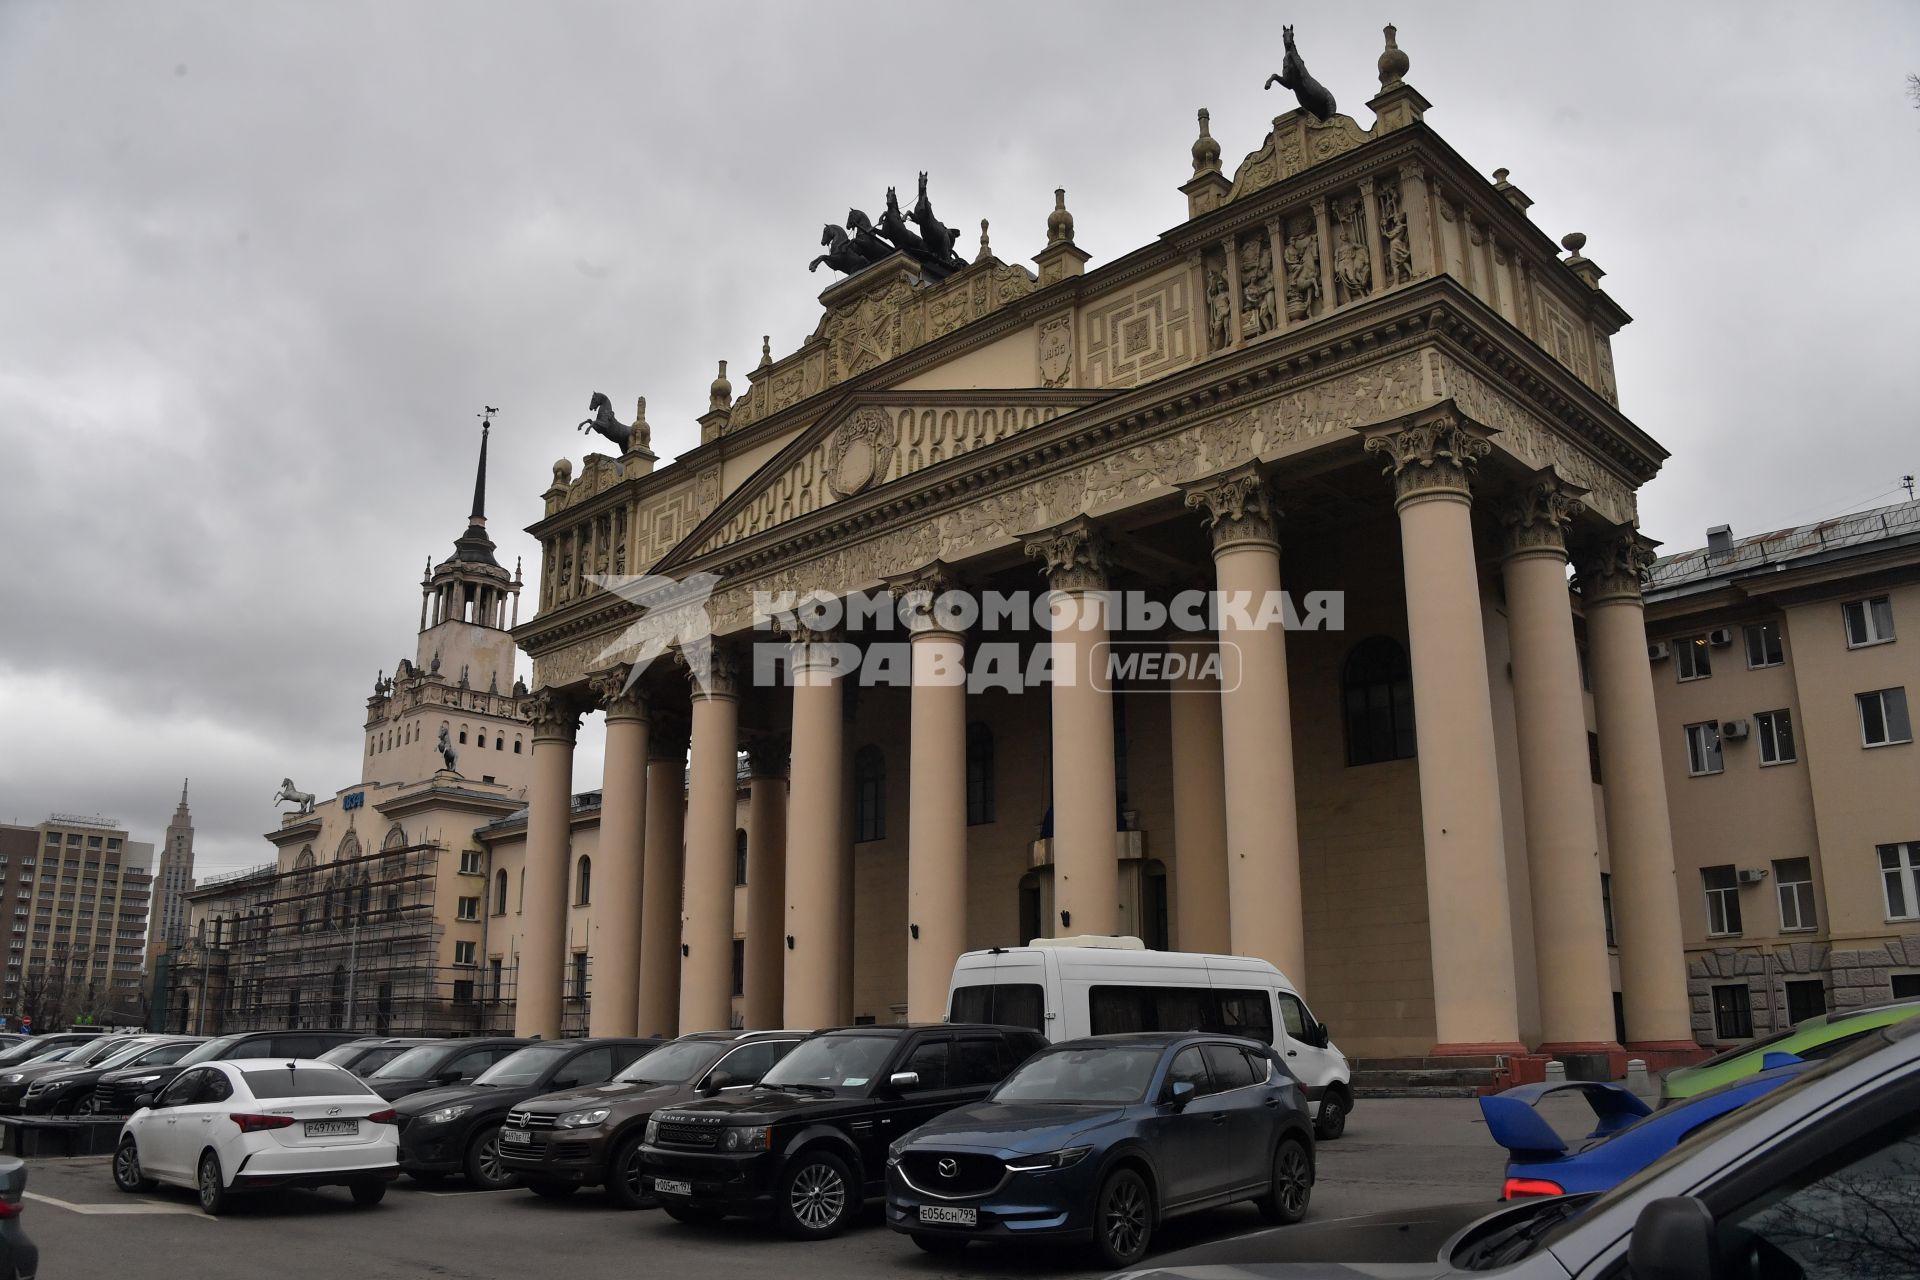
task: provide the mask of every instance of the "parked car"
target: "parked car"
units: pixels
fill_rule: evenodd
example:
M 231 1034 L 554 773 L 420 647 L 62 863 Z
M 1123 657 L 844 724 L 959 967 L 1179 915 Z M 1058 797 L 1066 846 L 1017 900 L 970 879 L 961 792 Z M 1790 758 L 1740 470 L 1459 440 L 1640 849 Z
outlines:
M 1315 1114 L 1317 1136 L 1325 1141 L 1339 1137 L 1354 1103 L 1350 1065 L 1288 979 L 1272 963 L 1248 957 L 1148 950 L 1138 938 L 1075 937 L 1036 940 L 1032 945 L 964 953 L 956 963 L 949 994 L 949 1022 L 980 1022 L 1031 1027 L 1058 1044 L 1088 1036 L 1145 1031 L 1196 1032 L 1250 1037 L 1277 1048 Z
M 235 1194 L 281 1187 L 348 1186 L 356 1205 L 377 1205 L 397 1172 L 395 1114 L 390 1106 L 348 1070 L 315 1060 L 240 1058 L 207 1062 L 182 1071 L 156 1095 L 142 1094 L 139 1108 L 126 1121 L 111 1163 L 117 1188 L 135 1194 L 163 1182 L 194 1188 L 203 1212 L 215 1216 L 229 1209 Z
M 30 1037 L 0 1053 L 0 1073 L 21 1064 L 45 1058 L 54 1054 L 69 1051 L 78 1046 L 95 1043 L 99 1037 L 89 1034 L 67 1033 L 51 1033 L 46 1035 Z
M 1145 1255 L 1158 1222 L 1180 1214 L 1251 1199 L 1270 1221 L 1292 1223 L 1306 1216 L 1314 1178 L 1313 1124 L 1298 1086 L 1271 1047 L 1251 1040 L 1179 1033 L 1141 1033 L 1073 1040 L 1030 1057 L 983 1102 L 949 1111 L 894 1142 L 888 1153 L 887 1223 L 930 1253 L 955 1253 L 974 1240 L 1066 1239 L 1090 1242 L 1101 1262 L 1128 1267 Z
M 426 1090 L 470 1082 L 501 1059 L 532 1043 L 524 1038 L 491 1037 L 435 1041 L 407 1050 L 374 1071 L 367 1078 L 370 1085 L 390 1102 Z
M 28 1090 L 34 1082 L 48 1075 L 68 1068 L 89 1066 L 103 1061 L 119 1053 L 130 1045 L 143 1042 L 141 1037 L 93 1037 L 67 1050 L 15 1066 L 0 1073 L 0 1113 L 18 1113 Z
M 24 1114 L 91 1115 L 95 1110 L 95 1090 L 100 1078 L 108 1072 L 126 1068 L 172 1065 L 205 1041 L 205 1037 L 173 1036 L 153 1036 L 122 1044 L 111 1056 L 90 1065 L 78 1065 L 68 1060 L 30 1083 L 20 1106 Z
M 395 1104 L 400 1117 L 400 1167 L 417 1181 L 429 1184 L 457 1171 L 464 1174 L 471 1185 L 490 1190 L 512 1186 L 516 1177 L 501 1161 L 500 1130 L 511 1108 L 538 1095 L 603 1083 L 664 1041 L 656 1038 L 594 1038 L 534 1042 L 501 1059 L 470 1083 L 412 1093 Z
M 160 1093 L 173 1078 L 192 1065 L 243 1058 L 263 1057 L 280 1060 L 317 1058 L 319 1054 L 356 1037 L 355 1033 L 343 1031 L 288 1030 L 232 1033 L 209 1040 L 170 1065 L 154 1065 L 120 1069 L 104 1073 L 95 1085 L 95 1114 L 126 1115 L 136 1110 L 140 1095 Z
M 31 1280 L 38 1274 L 38 1249 L 26 1235 L 21 1220 L 24 1194 L 28 1176 L 25 1162 L 13 1156 L 0 1156 L 0 1275 L 13 1280 Z
M 625 1209 L 651 1207 L 639 1158 L 646 1121 L 658 1108 L 692 1102 L 728 1089 L 751 1087 L 809 1033 L 777 1031 L 724 1031 L 689 1034 L 652 1050 L 604 1084 L 535 1097 L 510 1110 L 500 1134 L 501 1164 L 534 1193 L 557 1199 L 583 1186 L 603 1185 L 611 1202 Z
M 436 1038 L 420 1037 L 364 1037 L 337 1046 L 320 1055 L 318 1059 L 344 1068 L 363 1078 L 411 1048 L 438 1042 Z
M 980 1101 L 1023 1060 L 1045 1046 L 1044 1036 L 1024 1028 L 965 1024 L 932 1026 L 871 1026 L 829 1031 L 806 1040 L 770 1069 L 757 1087 L 655 1112 L 647 1125 L 640 1157 L 652 1190 L 667 1214 L 682 1222 L 714 1221 L 731 1214 L 769 1218 L 794 1237 L 817 1240 L 841 1231 L 864 1204 L 885 1194 L 887 1146 L 895 1139 L 955 1107 Z
M 1768 1053 L 1787 1053 L 1804 1060 L 1818 1060 L 1833 1056 L 1877 1029 L 1920 1016 L 1920 1000 L 1908 1000 L 1815 1016 L 1785 1030 L 1730 1049 L 1695 1065 L 1670 1069 L 1661 1079 L 1662 1102 L 1691 1097 L 1724 1084 L 1763 1071 Z
M 1152 1268 L 1129 1273 L 1130 1280 L 1349 1280 L 1368 1273 L 1412 1280 L 1475 1276 L 1522 1280 L 1633 1276 L 1663 1280 L 1809 1280 L 1914 1274 L 1915 1252 L 1911 1223 L 1920 1219 L 1920 1022 L 1878 1028 L 1837 1057 L 1818 1064 L 1749 1105 L 1702 1127 L 1653 1164 L 1604 1193 L 1520 1199 L 1477 1218 L 1417 1260 L 1406 1256 L 1409 1235 L 1388 1229 L 1390 1217 L 1279 1228 L 1171 1253 Z M 1442 1221 L 1457 1210 L 1443 1208 L 1424 1215 Z
M 1597 1082 L 1559 1082 L 1522 1086 L 1478 1099 L 1491 1138 L 1510 1153 L 1501 1194 L 1502 1200 L 1607 1190 L 1658 1158 L 1696 1129 L 1767 1094 L 1810 1068 L 1812 1064 L 1786 1054 L 1768 1053 L 1769 1069 L 1655 1111 L 1622 1085 Z M 1590 1106 L 1598 1123 L 1585 1141 L 1573 1149 L 1536 1109 L 1542 1099 L 1578 1093 Z

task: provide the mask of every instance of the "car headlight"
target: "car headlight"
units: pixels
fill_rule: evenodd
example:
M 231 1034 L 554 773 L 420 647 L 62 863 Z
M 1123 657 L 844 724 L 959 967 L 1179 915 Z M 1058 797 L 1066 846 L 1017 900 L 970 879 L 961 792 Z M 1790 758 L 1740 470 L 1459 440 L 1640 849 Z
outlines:
M 889 1167 L 897 1166 L 900 1162 L 904 1148 L 902 1142 L 896 1141 L 889 1145 L 887 1155 L 887 1163 Z
M 1076 1164 L 1088 1155 L 1092 1148 L 1088 1145 L 1042 1154 L 1016 1157 L 1006 1163 L 1010 1172 L 1032 1172 L 1067 1168 Z
M 650 1116 L 646 1124 L 644 1132 L 644 1142 L 649 1145 L 655 1145 L 658 1139 L 660 1124 L 657 1116 Z
M 731 1126 L 725 1129 L 720 1145 L 723 1150 L 730 1152 L 745 1152 L 764 1151 L 768 1149 L 770 1129 L 766 1126 Z
M 154 1073 L 124 1079 L 119 1083 L 135 1085 L 141 1085 L 150 1084 L 158 1081 L 162 1078 L 160 1073 Z
M 24 1073 L 18 1072 L 14 1072 L 6 1075 L 0 1078 L 0 1083 L 18 1083 L 25 1079 Z
M 557 1128 L 570 1128 L 587 1127 L 599 1124 L 608 1118 L 610 1112 L 608 1108 L 597 1108 L 563 1114 L 557 1121 Z
M 444 1107 L 425 1113 L 420 1117 L 420 1121 L 425 1124 L 442 1124 L 447 1123 L 464 1114 L 471 1109 L 471 1104 L 458 1104 Z

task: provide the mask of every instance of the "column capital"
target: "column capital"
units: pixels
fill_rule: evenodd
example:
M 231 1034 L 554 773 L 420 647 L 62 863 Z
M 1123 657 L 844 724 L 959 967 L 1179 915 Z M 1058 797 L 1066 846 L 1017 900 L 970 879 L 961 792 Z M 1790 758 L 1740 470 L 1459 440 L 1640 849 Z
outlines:
M 737 657 L 730 648 L 708 637 L 676 648 L 674 652 L 675 660 L 690 681 L 692 696 L 696 699 L 710 698 L 735 699 L 739 694 L 740 672 Z
M 645 695 L 636 682 L 632 665 L 623 663 L 603 672 L 590 676 L 588 683 L 609 721 L 639 719 L 648 719 L 648 708 Z
M 1539 470 L 1518 488 L 1499 513 L 1504 532 L 1506 553 L 1510 556 L 1538 552 L 1553 552 L 1564 556 L 1566 551 L 1566 532 L 1581 507 L 1581 500 L 1590 490 L 1561 478 L 1553 466 Z
M 939 598 L 962 588 L 961 578 L 951 565 L 937 559 L 919 568 L 900 574 L 885 577 L 881 580 L 895 600 L 905 605 L 903 620 L 913 634 L 934 633 L 958 634 L 957 630 L 943 625 L 938 607 Z
M 1589 605 L 1615 599 L 1639 601 L 1642 597 L 1642 587 L 1656 555 L 1657 541 L 1644 536 L 1634 526 L 1624 525 L 1615 528 L 1581 548 L 1576 558 L 1577 581 L 1584 600 Z
M 684 713 L 677 711 L 657 711 L 652 715 L 648 738 L 648 759 L 684 763 L 690 743 L 690 722 Z
M 790 759 L 790 737 L 787 733 L 768 732 L 754 734 L 745 741 L 745 748 L 749 762 L 750 777 L 754 779 L 769 778 L 782 778 L 787 775 Z
M 1278 547 L 1277 533 L 1278 511 L 1273 505 L 1271 492 L 1257 464 L 1249 463 L 1204 479 L 1181 484 L 1185 506 L 1190 509 L 1204 508 L 1216 555 L 1233 546 L 1251 543 Z
M 1106 587 L 1110 558 L 1108 548 L 1097 524 L 1087 516 L 1080 516 L 1048 529 L 1020 536 L 1028 557 L 1042 560 L 1052 590 L 1065 592 L 1102 590 Z
M 1397 422 L 1362 428 L 1366 451 L 1386 453 L 1388 461 L 1384 471 L 1394 482 L 1397 503 L 1402 504 L 1431 495 L 1453 495 L 1471 501 L 1471 481 L 1480 459 L 1490 454 L 1492 430 L 1465 418 L 1449 403 Z
M 561 691 L 549 687 L 542 689 L 519 701 L 516 708 L 520 717 L 530 723 L 535 741 L 545 740 L 572 743 L 577 735 L 580 713 L 573 700 Z

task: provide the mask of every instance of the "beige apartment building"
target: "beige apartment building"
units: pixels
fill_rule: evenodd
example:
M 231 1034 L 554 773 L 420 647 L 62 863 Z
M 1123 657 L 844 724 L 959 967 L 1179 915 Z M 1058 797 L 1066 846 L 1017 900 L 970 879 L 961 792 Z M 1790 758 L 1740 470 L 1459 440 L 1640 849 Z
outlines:
M 1648 629 L 1687 956 L 1693 1031 L 1704 1044 L 1766 1034 L 1819 1013 L 1920 994 L 1920 759 L 1913 744 L 1911 697 L 1920 696 L 1920 503 L 1911 502 L 1737 540 L 1725 527 L 1709 531 L 1707 547 L 1656 561 L 1647 592 Z
M 152 890 L 153 845 L 133 840 L 113 819 L 57 813 L 35 826 L 0 825 L 0 875 L 8 885 L 0 903 L 9 924 L 7 959 L 0 1000 L 10 1028 L 29 1016 L 38 1029 L 60 1028 L 81 1017 L 98 1022 L 139 1021 L 142 971 Z

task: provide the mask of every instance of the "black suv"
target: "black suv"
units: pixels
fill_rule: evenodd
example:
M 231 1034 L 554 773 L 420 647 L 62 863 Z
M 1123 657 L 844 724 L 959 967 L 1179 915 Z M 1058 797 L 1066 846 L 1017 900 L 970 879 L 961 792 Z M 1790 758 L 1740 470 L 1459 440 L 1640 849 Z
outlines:
M 962 1024 L 847 1028 L 824 1033 L 804 1042 L 768 1071 L 757 1088 L 654 1112 L 640 1154 L 652 1190 L 669 1216 L 684 1222 L 710 1222 L 729 1215 L 768 1217 L 796 1238 L 819 1239 L 841 1231 L 865 1203 L 884 1195 L 889 1143 L 952 1108 L 979 1101 L 1020 1063 L 1047 1044 L 1039 1033 L 1022 1028 Z
M 481 1037 L 433 1042 L 410 1049 L 376 1069 L 366 1078 L 369 1086 L 390 1102 L 422 1091 L 470 1082 L 500 1060 L 532 1042 L 526 1039 L 507 1037 Z
M 664 1041 L 653 1038 L 600 1038 L 536 1041 L 499 1060 L 470 1083 L 412 1093 L 394 1104 L 399 1117 L 399 1167 L 419 1183 L 432 1183 L 454 1172 L 463 1172 L 471 1185 L 490 1191 L 513 1186 L 517 1175 L 501 1163 L 499 1133 L 510 1109 L 534 1096 L 603 1083 Z
M 186 1069 L 199 1063 L 246 1058 L 314 1059 L 341 1044 L 361 1038 L 358 1032 L 339 1030 L 286 1030 L 233 1033 L 210 1040 L 170 1065 L 130 1067 L 102 1074 L 95 1087 L 95 1114 L 126 1115 L 137 1109 L 136 1099 L 143 1095 L 157 1095 L 172 1079 Z

